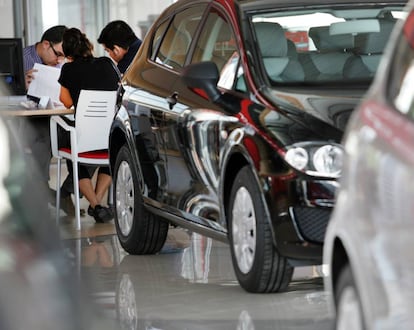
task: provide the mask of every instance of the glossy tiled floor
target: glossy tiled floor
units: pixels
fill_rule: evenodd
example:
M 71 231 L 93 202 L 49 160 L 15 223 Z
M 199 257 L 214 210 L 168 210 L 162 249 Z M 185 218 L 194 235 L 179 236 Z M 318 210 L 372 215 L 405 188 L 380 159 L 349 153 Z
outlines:
M 65 253 L 73 262 L 78 278 L 82 281 L 88 297 L 97 309 L 100 318 L 108 329 L 235 329 L 251 330 L 268 329 L 293 329 L 320 330 L 332 328 L 332 318 L 327 303 L 327 295 L 323 290 L 322 279 L 313 267 L 296 268 L 293 280 L 287 292 L 276 294 L 248 294 L 239 287 L 232 269 L 229 247 L 224 244 L 178 228 L 171 228 L 166 244 L 160 254 L 149 256 L 129 256 L 121 247 L 117 239 L 113 223 L 97 225 L 91 217 L 85 215 L 82 219 L 82 231 L 75 231 L 75 219 L 64 219 L 60 225 L 61 234 Z M 83 208 L 87 206 L 83 200 Z

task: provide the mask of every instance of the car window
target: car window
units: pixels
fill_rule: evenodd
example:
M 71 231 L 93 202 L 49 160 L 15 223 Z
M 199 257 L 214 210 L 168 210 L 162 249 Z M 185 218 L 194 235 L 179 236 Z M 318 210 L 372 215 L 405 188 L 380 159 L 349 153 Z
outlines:
M 151 56 L 155 57 L 155 53 L 157 56 L 162 56 L 159 58 L 155 58 L 155 60 L 161 63 L 162 63 L 162 59 L 165 59 L 165 55 L 164 57 L 160 52 L 157 54 L 157 49 L 160 45 L 163 36 L 171 20 L 167 20 L 158 26 L 158 27 L 154 35 L 154 38 L 152 42 L 152 47 Z
M 394 25 L 401 16 L 403 11 L 403 5 L 396 5 L 388 6 L 379 3 L 371 6 L 339 5 L 332 5 L 328 8 L 315 8 L 302 10 L 261 12 L 252 14 L 250 24 L 255 39 L 253 43 L 258 46 L 254 51 L 262 65 L 265 76 L 271 85 L 276 85 L 282 83 L 315 83 L 319 84 L 328 83 L 358 82 L 369 83 L 375 75 L 376 71 L 389 37 Z
M 236 81 L 236 76 L 239 80 L 242 74 L 239 63 L 240 61 L 240 56 L 236 46 L 234 34 L 231 26 L 219 12 L 214 9 L 212 9 L 205 22 L 200 37 L 197 42 L 191 62 L 194 63 L 205 61 L 212 61 L 216 64 L 220 74 L 220 79 L 217 86 L 231 90 L 234 86 Z
M 390 72 L 389 87 L 389 99 L 394 103 L 396 108 L 401 112 L 408 115 L 414 120 L 414 39 L 413 35 L 414 29 L 414 14 L 410 14 L 405 23 L 393 54 Z
M 175 15 L 175 16 L 167 28 L 168 22 L 161 24 L 155 34 L 153 42 L 153 49 L 154 53 L 158 49 L 157 53 L 155 55 L 155 61 L 168 67 L 169 68 L 178 70 L 182 68 L 184 65 L 190 45 L 194 37 L 196 29 L 201 19 L 206 6 L 204 5 L 200 5 L 189 8 Z M 159 49 L 158 47 L 158 43 L 160 43 Z M 164 32 L 167 27 L 166 33 Z

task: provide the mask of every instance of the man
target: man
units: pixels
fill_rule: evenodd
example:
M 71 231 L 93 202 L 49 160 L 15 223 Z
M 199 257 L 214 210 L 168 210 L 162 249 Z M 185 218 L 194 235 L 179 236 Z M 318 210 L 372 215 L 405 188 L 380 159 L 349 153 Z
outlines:
M 68 28 L 63 25 L 58 25 L 50 28 L 43 33 L 40 41 L 32 45 L 28 46 L 23 50 L 26 87 L 27 89 L 33 79 L 34 65 L 36 63 L 57 67 L 61 67 L 65 58 L 62 47 L 62 42 L 63 34 Z M 55 192 L 49 188 L 48 184 L 50 167 L 51 154 L 50 139 L 49 118 L 45 117 L 41 118 L 34 118 L 27 121 L 28 124 L 24 131 L 26 138 L 25 146 L 28 153 L 32 155 L 32 159 L 36 162 L 41 172 L 41 177 L 38 178 L 40 183 L 46 185 L 46 191 L 51 192 L 47 199 L 53 204 L 55 201 Z M 70 189 L 66 188 L 73 186 L 72 181 L 70 180 L 63 185 L 61 194 L 62 198 L 61 207 L 67 215 L 74 215 L 74 206 L 71 197 Z
M 129 25 L 125 21 L 117 20 L 107 24 L 101 32 L 97 42 L 102 44 L 105 50 L 108 54 L 117 64 L 118 68 L 122 75 L 125 72 L 135 56 L 142 42 L 135 34 Z
M 43 34 L 40 41 L 32 45 L 26 47 L 23 52 L 24 56 L 24 68 L 26 80 L 26 90 L 33 78 L 33 67 L 35 63 L 59 67 L 63 64 L 65 57 L 62 48 L 62 40 L 63 34 L 67 29 L 67 27 L 62 25 L 57 25 L 46 30 Z

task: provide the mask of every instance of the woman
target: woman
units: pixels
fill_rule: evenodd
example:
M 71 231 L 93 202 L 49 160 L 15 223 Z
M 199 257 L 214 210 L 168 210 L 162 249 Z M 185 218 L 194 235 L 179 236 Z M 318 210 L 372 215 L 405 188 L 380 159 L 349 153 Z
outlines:
M 61 85 L 60 98 L 61 102 L 68 108 L 74 106 L 76 119 L 76 107 L 81 89 L 92 90 L 117 90 L 119 85 L 119 73 L 111 60 L 106 57 L 101 57 L 97 58 L 93 56 L 93 46 L 84 33 L 76 28 L 71 28 L 64 33 L 62 47 L 68 62 L 62 66 L 60 77 L 58 81 Z M 93 216 L 96 222 L 102 223 L 113 219 L 113 213 L 111 209 L 100 204 L 111 183 L 111 177 L 108 167 L 100 167 L 99 170 L 95 188 L 93 187 L 91 178 L 96 168 L 91 171 L 91 167 L 79 165 L 79 187 L 80 191 L 90 203 L 88 213 Z M 69 175 L 72 175 L 72 163 L 68 162 Z

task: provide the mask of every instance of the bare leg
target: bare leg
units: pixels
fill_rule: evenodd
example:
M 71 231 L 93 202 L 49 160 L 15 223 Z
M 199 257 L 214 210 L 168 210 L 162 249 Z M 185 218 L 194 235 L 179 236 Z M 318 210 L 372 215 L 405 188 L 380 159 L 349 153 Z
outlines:
M 91 179 L 87 178 L 86 178 L 79 180 L 79 188 L 81 192 L 89 202 L 92 208 L 96 208 L 94 207 L 99 204 L 99 200 L 98 200 L 93 187 Z
M 100 204 L 103 198 L 103 197 L 109 188 L 111 184 L 112 181 L 111 176 L 108 175 L 103 173 L 99 173 L 97 179 L 96 183 L 95 192 L 98 203 L 99 204 Z

